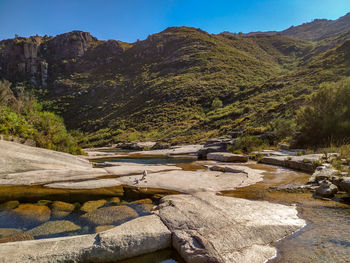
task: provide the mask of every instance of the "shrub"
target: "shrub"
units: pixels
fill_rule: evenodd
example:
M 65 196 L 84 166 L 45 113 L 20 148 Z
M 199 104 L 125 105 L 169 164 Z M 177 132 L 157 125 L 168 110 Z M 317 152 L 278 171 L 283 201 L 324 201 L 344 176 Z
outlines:
M 255 136 L 245 135 L 246 136 L 239 137 L 236 142 L 229 150 L 233 152 L 239 150 L 245 153 L 249 153 L 253 151 L 263 149 L 261 148 L 267 147 L 267 144 L 262 140 Z
M 308 102 L 308 106 L 303 107 L 297 114 L 297 123 L 301 132 L 301 136 L 297 139 L 299 144 L 319 146 L 335 143 L 343 144 L 350 141 L 350 109 L 349 105 L 350 99 L 350 77 L 344 80 L 336 83 L 330 83 L 321 85 L 320 90 L 311 96 Z
M 294 121 L 289 119 L 279 118 L 275 120 L 274 120 L 272 124 L 272 126 L 273 132 L 275 137 L 279 140 L 286 139 L 284 138 L 291 137 L 295 132 L 295 128 L 296 126 Z

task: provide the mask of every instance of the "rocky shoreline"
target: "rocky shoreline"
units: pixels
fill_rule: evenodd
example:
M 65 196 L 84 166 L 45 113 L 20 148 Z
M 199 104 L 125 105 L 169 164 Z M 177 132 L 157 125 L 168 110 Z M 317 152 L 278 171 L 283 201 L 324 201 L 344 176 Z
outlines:
M 260 171 L 229 163 L 223 163 L 215 160 L 203 161 L 202 165 L 206 165 L 212 170 L 200 171 L 186 171 L 171 165 L 139 165 L 121 164 L 104 168 L 91 168 L 89 162 L 68 155 L 46 150 L 0 141 L 8 150 L 0 156 L 1 160 L 8 164 L 0 173 L 0 185 L 44 184 L 48 188 L 55 187 L 61 189 L 90 189 L 123 185 L 128 185 L 142 189 L 152 187 L 178 191 L 184 194 L 163 196 L 153 215 L 136 218 L 104 232 L 89 235 L 16 242 L 0 244 L 1 262 L 50 262 L 69 261 L 100 262 L 124 259 L 170 247 L 175 248 L 187 262 L 264 262 L 275 255 L 276 249 L 269 244 L 305 226 L 305 221 L 299 218 L 295 207 L 269 203 L 264 201 L 253 201 L 216 195 L 219 191 L 230 190 L 255 183 L 263 179 Z M 183 154 L 193 152 L 201 146 L 187 146 L 183 149 L 177 148 L 174 152 Z M 166 155 L 175 149 L 156 150 Z M 142 170 L 149 171 L 146 179 L 142 180 Z M 17 164 L 20 159 L 29 161 L 22 161 L 20 172 Z M 26 155 L 19 155 L 14 152 L 26 152 Z M 135 175 L 129 175 L 132 170 Z M 104 178 L 106 175 L 114 178 Z M 52 161 L 54 169 L 50 165 Z

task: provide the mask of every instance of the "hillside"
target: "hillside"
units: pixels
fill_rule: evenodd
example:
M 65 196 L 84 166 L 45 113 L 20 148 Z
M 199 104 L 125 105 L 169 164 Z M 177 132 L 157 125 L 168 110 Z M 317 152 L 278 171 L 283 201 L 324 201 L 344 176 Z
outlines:
M 186 27 L 173 27 L 131 44 L 113 40 L 101 41 L 86 32 L 75 31 L 53 37 L 42 37 L 18 38 L 0 41 L 0 77 L 21 85 L 30 86 L 43 103 L 45 108 L 62 115 L 69 129 L 77 129 L 91 135 L 85 136 L 85 144 L 101 145 L 114 140 L 157 139 L 176 141 L 194 141 L 208 137 L 226 133 L 241 127 L 252 126 L 258 127 L 265 126 L 274 118 L 281 117 L 291 118 L 295 112 L 304 102 L 306 97 L 318 88 L 319 84 L 326 81 L 335 81 L 350 75 L 349 60 L 350 27 L 347 23 L 349 14 L 335 21 L 317 21 L 284 31 L 290 33 L 273 35 L 266 34 L 238 35 L 228 33 L 213 35 L 199 29 Z M 315 32 L 313 37 L 304 37 L 306 32 Z M 222 105 L 212 103 L 217 98 L 222 101 Z

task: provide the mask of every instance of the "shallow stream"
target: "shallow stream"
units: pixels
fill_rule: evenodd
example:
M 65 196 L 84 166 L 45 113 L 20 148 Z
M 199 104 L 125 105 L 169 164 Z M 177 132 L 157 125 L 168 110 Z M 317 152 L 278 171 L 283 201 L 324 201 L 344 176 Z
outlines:
M 171 191 L 159 189 L 139 189 L 128 186 L 122 186 L 89 190 L 51 189 L 39 186 L 0 186 L 0 242 L 15 241 L 11 238 L 17 235 L 17 240 L 29 239 L 26 233 L 36 233 L 35 239 L 41 238 L 93 233 L 124 222 L 136 217 L 149 214 L 152 206 L 156 204 L 160 198 L 166 195 L 177 193 Z M 311 175 L 286 169 L 266 165 L 249 163 L 244 165 L 264 171 L 264 180 L 254 185 L 231 191 L 224 191 L 222 195 L 255 200 L 263 200 L 290 205 L 296 203 L 300 216 L 307 221 L 307 226 L 292 235 L 272 244 L 279 250 L 277 256 L 268 262 L 350 262 L 350 206 L 344 202 L 326 201 L 314 199 L 311 193 L 297 193 L 288 190 L 288 186 L 297 186 L 305 183 Z M 77 226 L 70 229 L 67 225 L 68 231 L 53 234 L 51 229 L 40 229 L 36 231 L 31 231 L 42 223 L 35 222 L 31 225 L 20 225 L 21 219 L 9 217 L 9 212 L 24 204 L 34 204 L 38 206 L 45 206 L 52 212 L 48 222 L 59 221 L 68 221 Z M 99 222 L 91 222 L 84 217 L 88 212 L 81 209 L 87 201 L 104 200 L 99 208 L 121 206 L 131 213 L 130 217 L 124 217 L 117 221 L 110 224 L 103 224 Z M 131 162 L 145 164 L 175 164 L 185 170 L 197 170 L 204 169 L 200 162 L 195 162 L 193 158 L 185 157 L 178 158 L 156 157 L 143 158 L 138 156 L 131 158 L 119 158 L 107 161 L 122 162 Z M 124 261 L 123 263 L 149 262 L 156 263 L 183 263 L 183 261 L 174 250 L 165 250 Z M 61 204 L 61 211 L 63 206 L 70 207 L 69 214 L 54 213 L 54 201 L 62 201 L 68 204 Z M 15 201 L 10 208 L 3 207 L 3 203 L 9 201 Z M 12 231 L 12 237 L 7 235 Z

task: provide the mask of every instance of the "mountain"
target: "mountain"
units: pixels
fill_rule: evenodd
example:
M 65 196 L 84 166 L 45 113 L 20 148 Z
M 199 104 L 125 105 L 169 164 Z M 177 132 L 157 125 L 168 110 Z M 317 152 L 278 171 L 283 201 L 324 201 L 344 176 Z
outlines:
M 214 35 L 197 28 L 183 27 L 171 27 L 144 40 L 133 43 L 126 43 L 114 40 L 101 41 L 86 32 L 75 31 L 52 37 L 51 36 L 8 39 L 0 42 L 0 77 L 10 81 L 17 85 L 24 85 L 30 88 L 44 104 L 46 108 L 62 115 L 69 129 L 78 129 L 85 133 L 85 145 L 99 145 L 122 139 L 157 139 L 186 142 L 226 133 L 240 127 L 258 127 L 265 126 L 276 117 L 292 118 L 295 112 L 305 101 L 306 97 L 319 87 L 323 81 L 335 81 L 349 75 L 349 56 L 350 26 L 346 26 L 349 14 L 337 20 L 333 21 L 314 22 L 285 30 L 286 34 L 260 34 L 240 35 L 225 33 Z M 222 106 L 212 103 L 218 99 L 222 102 Z

